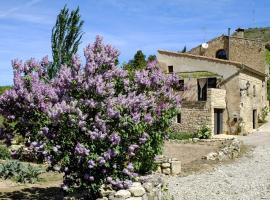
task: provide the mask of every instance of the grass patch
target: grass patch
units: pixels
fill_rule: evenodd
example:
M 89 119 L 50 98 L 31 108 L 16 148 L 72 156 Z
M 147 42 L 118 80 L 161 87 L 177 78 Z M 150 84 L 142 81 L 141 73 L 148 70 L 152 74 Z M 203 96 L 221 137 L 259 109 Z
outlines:
M 175 133 L 170 133 L 169 135 L 169 139 L 174 140 L 187 140 L 193 138 L 197 137 L 196 136 L 196 135 L 195 133 L 185 132 L 173 132 Z

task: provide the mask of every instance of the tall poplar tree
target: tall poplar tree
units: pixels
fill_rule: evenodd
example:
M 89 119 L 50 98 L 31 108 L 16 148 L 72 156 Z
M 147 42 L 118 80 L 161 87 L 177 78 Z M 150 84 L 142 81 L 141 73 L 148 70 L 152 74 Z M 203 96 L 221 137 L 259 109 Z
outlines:
M 72 55 L 77 53 L 80 42 L 81 44 L 81 39 L 83 34 L 82 29 L 84 22 L 81 18 L 79 11 L 79 6 L 77 9 L 70 12 L 66 5 L 60 12 L 57 18 L 56 23 L 52 30 L 51 40 L 52 54 L 53 58 L 53 62 L 49 68 L 48 73 L 49 77 L 52 78 L 56 75 L 60 68 L 62 64 L 70 65 L 72 60 Z

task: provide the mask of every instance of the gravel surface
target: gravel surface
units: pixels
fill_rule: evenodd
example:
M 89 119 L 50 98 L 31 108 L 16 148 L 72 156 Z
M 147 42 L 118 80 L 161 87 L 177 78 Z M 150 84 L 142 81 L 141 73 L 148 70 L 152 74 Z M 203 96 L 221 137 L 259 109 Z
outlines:
M 238 137 L 246 144 L 254 146 L 254 151 L 230 164 L 217 166 L 214 171 L 201 174 L 196 174 L 185 177 L 170 177 L 168 181 L 169 185 L 169 191 L 175 198 L 175 200 L 258 200 L 265 199 L 270 200 L 270 121 L 257 131 L 257 132 L 245 137 Z

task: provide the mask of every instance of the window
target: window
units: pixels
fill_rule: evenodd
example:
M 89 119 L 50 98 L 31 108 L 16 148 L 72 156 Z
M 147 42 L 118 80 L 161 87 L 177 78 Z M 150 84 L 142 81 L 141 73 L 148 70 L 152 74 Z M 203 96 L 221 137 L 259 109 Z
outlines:
M 168 66 L 168 72 L 171 73 L 173 72 L 173 66 L 171 65 L 172 66 Z
M 199 79 L 197 80 L 198 96 L 198 101 L 206 101 L 207 99 L 207 79 Z
M 257 86 L 253 85 L 253 97 L 256 97 L 256 87 Z
M 228 59 L 226 51 L 223 49 L 221 49 L 217 51 L 216 54 L 216 58 L 227 60 Z
M 184 91 L 184 80 L 179 80 L 179 91 Z
M 210 88 L 216 88 L 217 86 L 217 78 L 208 78 L 207 82 L 208 80 L 208 84 L 207 87 Z
M 178 113 L 177 116 L 177 123 L 181 123 L 181 113 Z

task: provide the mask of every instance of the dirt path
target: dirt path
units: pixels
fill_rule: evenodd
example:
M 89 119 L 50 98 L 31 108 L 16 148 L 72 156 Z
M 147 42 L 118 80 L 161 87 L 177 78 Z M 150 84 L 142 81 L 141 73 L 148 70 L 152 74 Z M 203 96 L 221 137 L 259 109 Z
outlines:
M 270 199 L 270 122 L 268 122 L 257 131 L 249 136 L 238 136 L 238 138 L 244 142 L 244 144 L 253 146 L 255 150 L 231 164 L 217 166 L 214 171 L 201 174 L 196 174 L 185 177 L 171 177 L 169 180 L 169 192 L 178 200 L 236 200 L 251 200 Z

